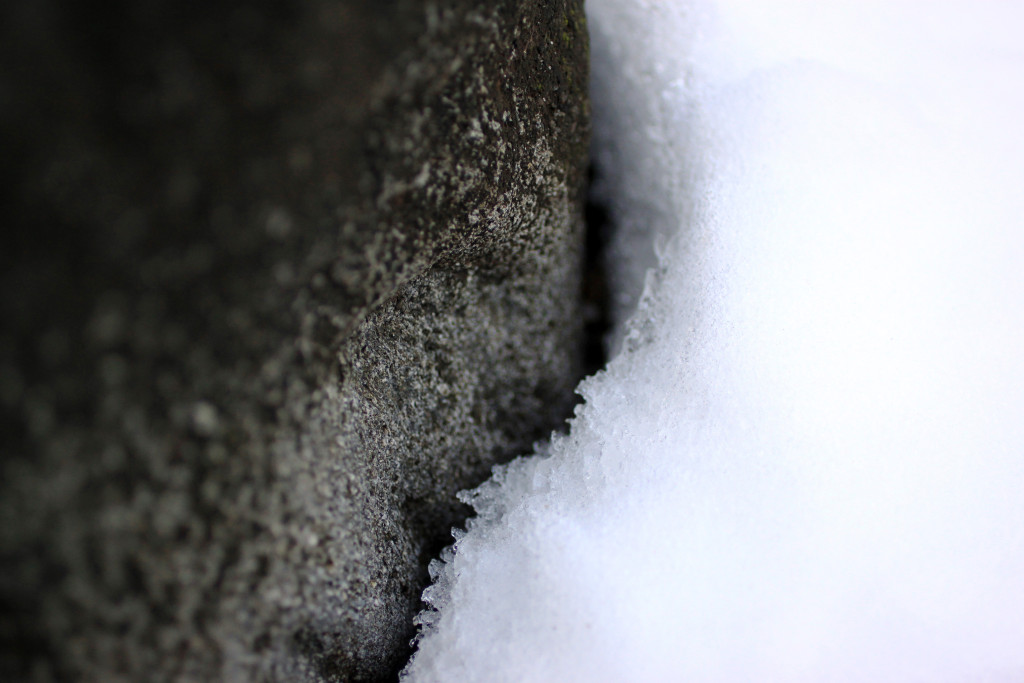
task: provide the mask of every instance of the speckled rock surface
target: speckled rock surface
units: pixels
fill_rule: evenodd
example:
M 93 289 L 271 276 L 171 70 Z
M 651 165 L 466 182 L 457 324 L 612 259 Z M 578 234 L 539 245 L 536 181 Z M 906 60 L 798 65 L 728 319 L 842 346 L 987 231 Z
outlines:
M 580 354 L 581 193 L 587 141 L 586 36 L 581 0 L 449 0 L 224 2 L 15 0 L 0 6 L 0 177 L 4 225 L 0 258 L 0 679 L 14 681 L 286 681 L 389 680 L 405 659 L 427 563 L 465 513 L 452 496 L 559 425 L 571 407 Z

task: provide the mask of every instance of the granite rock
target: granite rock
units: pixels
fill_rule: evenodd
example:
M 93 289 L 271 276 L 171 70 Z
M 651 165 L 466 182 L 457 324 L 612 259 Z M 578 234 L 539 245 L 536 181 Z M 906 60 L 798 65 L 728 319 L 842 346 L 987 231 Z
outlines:
M 0 187 L 5 225 L 0 250 L 0 679 L 44 681 L 291 681 L 388 680 L 406 658 L 427 563 L 466 513 L 453 496 L 560 425 L 571 409 L 581 350 L 582 189 L 588 136 L 587 43 L 581 0 L 411 0 L 113 1 L 13 0 L 0 7 Z

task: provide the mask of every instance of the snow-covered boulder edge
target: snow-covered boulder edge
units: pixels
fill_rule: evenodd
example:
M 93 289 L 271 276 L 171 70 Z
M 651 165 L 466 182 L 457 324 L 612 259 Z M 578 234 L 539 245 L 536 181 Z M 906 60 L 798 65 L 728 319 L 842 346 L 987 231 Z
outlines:
M 661 680 L 666 681 L 933 681 L 1020 680 L 1024 675 L 1024 504 L 1024 358 L 1024 218 L 1024 58 L 1019 39 L 1022 10 L 1012 3 L 713 2 L 590 0 L 597 155 L 606 174 L 603 188 L 619 226 L 619 320 L 640 300 L 614 341 L 620 350 L 606 370 L 581 385 L 585 401 L 566 436 L 555 437 L 536 457 L 515 461 L 469 497 L 480 514 L 435 570 L 419 651 L 405 673 L 409 681 Z

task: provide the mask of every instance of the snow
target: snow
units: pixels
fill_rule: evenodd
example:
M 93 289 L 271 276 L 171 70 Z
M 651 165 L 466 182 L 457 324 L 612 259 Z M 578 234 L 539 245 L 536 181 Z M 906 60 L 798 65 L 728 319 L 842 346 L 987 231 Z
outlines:
M 594 68 L 595 155 L 604 173 L 599 187 L 620 229 L 612 247 L 616 354 L 606 370 L 586 380 L 572 430 L 504 468 L 468 498 L 480 513 L 433 572 L 418 652 L 403 675 L 409 681 L 1024 681 L 1024 116 L 1024 4 L 1005 2 L 588 0 Z

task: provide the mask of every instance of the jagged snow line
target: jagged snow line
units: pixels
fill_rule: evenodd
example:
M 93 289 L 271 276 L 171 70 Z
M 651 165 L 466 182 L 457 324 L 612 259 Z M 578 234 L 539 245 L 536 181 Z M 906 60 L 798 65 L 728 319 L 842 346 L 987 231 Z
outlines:
M 413 680 L 953 681 L 1024 680 L 1024 360 L 1024 192 L 1024 52 L 1018 43 L 1024 13 L 1017 3 L 811 2 L 590 0 L 598 160 L 608 172 L 603 189 L 623 230 L 618 239 L 619 320 L 640 300 L 607 370 L 581 385 L 586 401 L 567 436 L 554 438 L 544 456 L 516 461 L 473 495 L 479 513 L 426 597 L 438 610 L 406 675 Z

